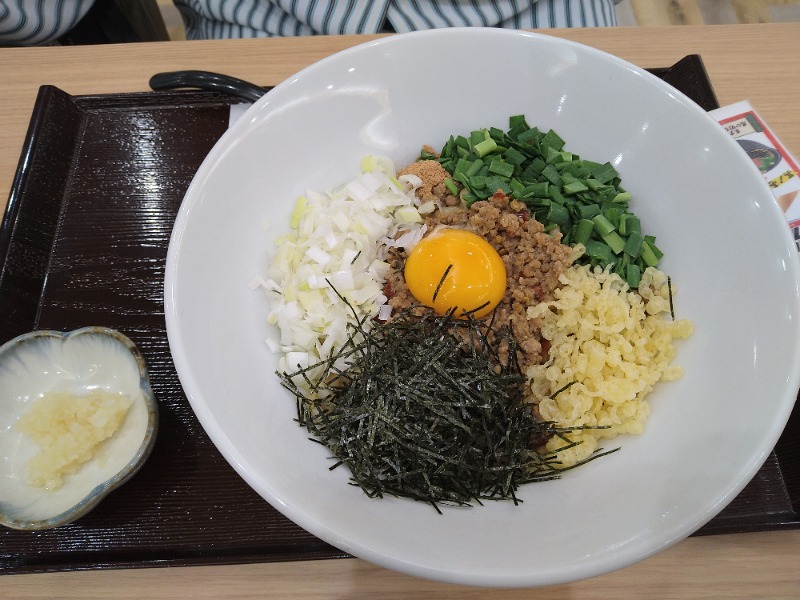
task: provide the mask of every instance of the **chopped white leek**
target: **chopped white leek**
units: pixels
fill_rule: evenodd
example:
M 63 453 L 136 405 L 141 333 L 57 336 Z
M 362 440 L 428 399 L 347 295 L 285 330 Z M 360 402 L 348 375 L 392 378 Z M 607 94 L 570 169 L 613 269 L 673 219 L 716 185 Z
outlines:
M 368 328 L 374 318 L 387 320 L 392 312 L 382 289 L 390 267 L 386 261 L 389 246 L 410 248 L 425 232 L 420 213 L 429 206 L 421 207 L 413 191 L 422 183 L 418 177 L 407 175 L 397 179 L 392 161 L 386 157 L 368 156 L 362 160 L 362 174 L 330 193 L 309 192 L 297 200 L 290 221 L 291 232 L 279 239 L 267 273 L 257 279 L 269 299 L 270 309 L 267 321 L 279 329 L 279 348 L 283 355 L 279 361 L 279 370 L 293 371 L 327 359 L 345 344 L 352 333 L 347 327 L 359 318 Z

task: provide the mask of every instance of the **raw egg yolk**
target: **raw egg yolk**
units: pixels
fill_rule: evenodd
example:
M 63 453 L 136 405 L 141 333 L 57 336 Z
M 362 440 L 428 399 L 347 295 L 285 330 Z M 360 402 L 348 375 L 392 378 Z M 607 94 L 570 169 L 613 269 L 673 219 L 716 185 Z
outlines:
M 409 253 L 404 270 L 405 281 L 410 291 L 419 303 L 432 308 L 438 313 L 443 315 L 454 309 L 456 317 L 468 313 L 478 319 L 490 313 L 503 298 L 506 286 L 506 268 L 498 252 L 481 236 L 463 229 L 443 228 L 431 233 L 416 244 Z

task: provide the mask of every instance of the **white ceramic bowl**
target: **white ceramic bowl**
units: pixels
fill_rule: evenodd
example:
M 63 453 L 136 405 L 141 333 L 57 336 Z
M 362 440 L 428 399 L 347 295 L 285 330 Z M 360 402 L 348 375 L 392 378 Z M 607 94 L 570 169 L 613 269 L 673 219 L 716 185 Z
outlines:
M 90 511 L 111 492 L 129 480 L 140 469 L 151 453 L 157 435 L 158 409 L 143 358 L 133 342 L 118 331 L 102 327 L 87 327 L 69 332 L 38 330 L 17 337 L 0 347 L 0 480 L 0 523 L 14 529 L 27 530 L 47 529 L 73 522 Z M 133 402 L 120 428 L 106 441 L 93 459 L 86 463 L 75 473 L 66 477 L 62 486 L 52 491 L 29 485 L 27 473 L 29 459 L 39 451 L 34 442 L 14 425 L 31 407 L 34 402 L 48 392 L 65 392 L 82 397 L 94 388 L 127 395 Z
M 637 67 L 593 49 L 543 35 L 511 31 L 454 29 L 397 36 L 370 42 L 321 61 L 282 83 L 246 112 L 214 147 L 190 186 L 176 222 L 167 260 L 165 296 L 169 342 L 180 380 L 201 423 L 224 456 L 256 491 L 290 519 L 334 546 L 374 563 L 423 577 L 482 586 L 528 586 L 560 583 L 590 577 L 629 565 L 682 540 L 717 514 L 750 480 L 773 448 L 793 406 L 799 383 L 798 259 L 784 219 L 762 178 L 745 154 L 702 109 L 671 87 Z M 553 481 L 521 488 L 522 506 L 504 502 L 435 512 L 430 506 L 401 499 L 370 499 L 349 484 L 345 469 L 330 471 L 326 449 L 307 440 L 305 430 L 294 424 L 295 404 L 273 375 L 278 361 L 266 348 L 265 299 L 247 285 L 260 270 L 277 236 L 285 232 L 295 197 L 309 188 L 326 190 L 355 176 L 363 154 L 388 154 L 399 166 L 413 159 L 424 142 L 440 148 L 449 135 L 488 126 L 505 127 L 513 114 L 525 114 L 530 124 L 555 129 L 582 158 L 613 162 L 633 196 L 632 207 L 666 253 L 662 266 L 680 289 L 677 312 L 695 323 L 696 333 L 680 345 L 677 361 L 687 371 L 680 381 L 660 385 L 651 396 L 652 413 L 644 435 L 618 439 L 623 450 Z

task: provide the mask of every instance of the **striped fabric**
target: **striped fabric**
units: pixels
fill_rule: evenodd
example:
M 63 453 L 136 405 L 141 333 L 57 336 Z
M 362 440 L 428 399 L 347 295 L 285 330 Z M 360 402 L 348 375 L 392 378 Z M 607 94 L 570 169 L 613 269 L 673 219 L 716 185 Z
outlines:
M 564 27 L 592 27 L 617 25 L 614 4 L 620 0 L 397 0 L 174 0 L 185 21 L 188 39 L 203 39 L 368 33 L 390 30 L 400 32 L 457 26 L 491 26 L 520 29 Z M 91 7 L 95 0 L 0 0 L 0 43 L 30 45 L 49 43 L 72 29 Z
M 49 43 L 65 34 L 77 24 L 93 5 L 95 0 L 0 0 L 0 43 L 10 45 L 37 45 Z
M 206 39 L 334 34 L 374 33 L 387 30 L 399 32 L 457 26 L 490 26 L 520 29 L 566 27 L 595 27 L 616 25 L 615 0 L 440 0 L 434 1 L 412 0 L 173 0 L 184 18 L 188 39 Z

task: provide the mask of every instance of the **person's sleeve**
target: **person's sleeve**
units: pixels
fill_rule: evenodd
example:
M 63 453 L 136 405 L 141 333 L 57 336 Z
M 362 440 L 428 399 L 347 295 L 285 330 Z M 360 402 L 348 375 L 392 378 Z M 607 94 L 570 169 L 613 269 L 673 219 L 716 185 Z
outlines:
M 378 32 L 383 23 L 389 0 L 173 0 L 181 13 L 189 39 L 207 39 L 309 35 L 316 34 L 350 34 Z
M 43 2 L 36 0 L 13 0 L 6 2 L 0 2 L 0 43 L 8 45 L 41 45 L 54 41 L 72 29 L 85 15 L 96 0 L 50 0 Z
M 435 2 L 423 2 L 416 0 L 394 0 L 389 6 L 387 17 L 396 31 L 401 32 L 448 27 L 471 26 L 483 26 L 519 29 L 587 27 L 604 27 L 616 25 L 615 0 L 535 0 L 531 1 L 511 0 L 477 0 L 469 3 L 459 0 L 443 0 Z

